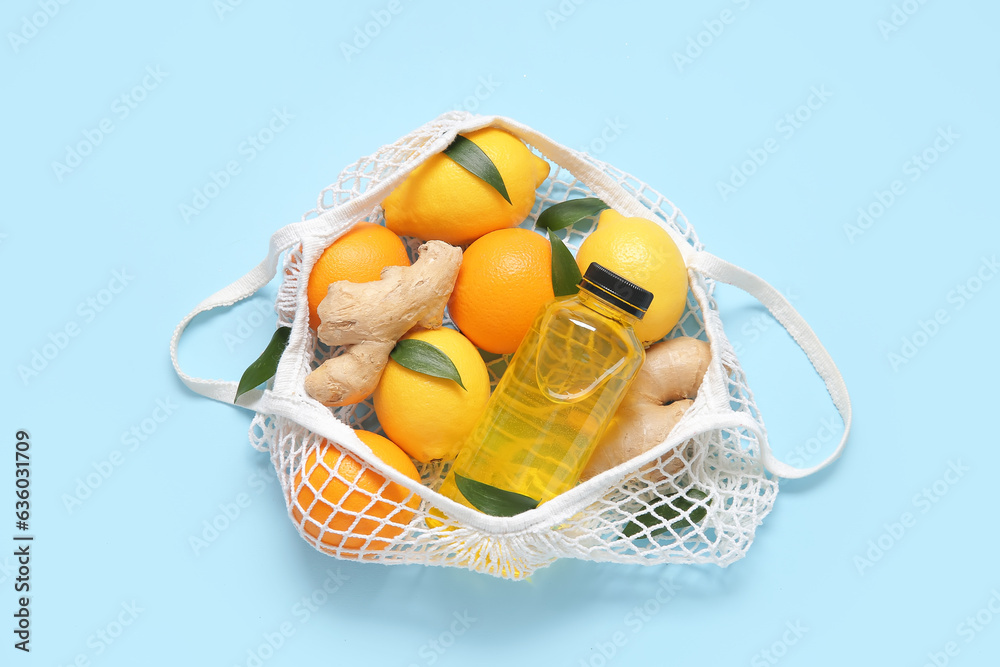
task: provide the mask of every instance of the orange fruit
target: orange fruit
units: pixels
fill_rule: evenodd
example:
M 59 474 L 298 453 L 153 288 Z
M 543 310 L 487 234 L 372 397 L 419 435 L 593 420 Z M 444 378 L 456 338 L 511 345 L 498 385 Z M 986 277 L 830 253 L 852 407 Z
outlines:
M 451 317 L 459 328 L 477 347 L 495 354 L 508 354 L 514 352 L 527 332 L 541 306 L 554 298 L 551 276 L 551 247 L 546 239 L 530 230 L 517 228 L 494 231 L 477 240 L 464 252 L 462 264 L 448 306 Z
M 528 216 L 535 201 L 535 190 L 547 178 L 550 168 L 548 162 L 533 153 L 515 136 L 503 130 L 488 127 L 461 135 L 477 145 L 492 161 L 501 175 L 511 201 L 507 202 L 497 190 L 444 154 L 433 155 L 415 169 L 383 202 L 387 227 L 399 234 L 426 240 L 439 239 L 454 245 L 465 245 L 493 230 L 515 227 Z
M 411 521 L 414 514 L 398 505 L 416 509 L 421 500 L 415 494 L 407 500 L 410 491 L 395 482 L 386 483 L 386 479 L 349 453 L 324 440 L 307 450 L 304 465 L 293 475 L 292 515 L 321 550 L 330 551 L 328 547 L 352 549 L 380 550 L 388 546 L 390 540 L 402 533 L 403 527 Z M 383 462 L 419 483 L 420 477 L 412 461 L 403 451 L 387 438 L 371 432 L 358 430 L 356 434 Z M 365 544 L 370 537 L 381 538 L 372 540 L 369 544 Z M 356 490 L 349 490 L 352 483 Z
M 310 312 L 310 326 L 315 330 L 320 324 L 317 309 L 321 301 L 326 297 L 328 288 L 331 283 L 342 280 L 359 283 L 378 280 L 383 269 L 389 266 L 410 266 L 410 261 L 402 240 L 393 232 L 377 224 L 366 222 L 360 222 L 326 248 L 313 267 L 309 277 L 307 290 Z

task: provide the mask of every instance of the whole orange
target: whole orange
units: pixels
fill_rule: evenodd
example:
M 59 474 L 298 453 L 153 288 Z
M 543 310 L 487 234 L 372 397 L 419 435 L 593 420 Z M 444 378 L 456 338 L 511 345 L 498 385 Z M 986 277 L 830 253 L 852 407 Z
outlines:
M 363 462 L 324 439 L 307 451 L 303 466 L 294 473 L 291 510 L 294 518 L 317 543 L 320 548 L 333 547 L 371 551 L 384 549 L 413 518 L 413 513 L 400 507 L 417 508 L 421 499 L 415 495 L 407 499 L 411 492 L 397 483 L 390 482 L 370 468 L 365 469 Z M 371 432 L 358 430 L 356 434 L 383 462 L 419 483 L 420 477 L 411 459 L 398 447 L 387 438 Z M 366 545 L 370 537 L 385 539 L 373 539 Z
M 410 266 L 410 261 L 402 240 L 393 232 L 377 224 L 361 221 L 326 248 L 314 266 L 310 274 L 307 289 L 310 312 L 310 326 L 315 330 L 320 324 L 317 308 L 326 295 L 330 284 L 342 280 L 359 283 L 378 280 L 383 269 L 389 266 Z
M 513 354 L 529 329 L 535 316 L 542 305 L 554 298 L 551 275 L 551 247 L 546 239 L 530 230 L 516 228 L 494 231 L 473 242 L 464 253 L 461 267 L 448 306 L 451 317 L 462 332 L 479 348 L 497 354 Z

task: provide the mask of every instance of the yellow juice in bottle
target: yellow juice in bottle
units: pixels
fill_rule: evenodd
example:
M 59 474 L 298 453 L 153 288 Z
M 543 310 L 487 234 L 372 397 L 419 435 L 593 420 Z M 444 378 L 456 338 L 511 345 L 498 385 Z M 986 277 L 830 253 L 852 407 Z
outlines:
M 605 430 L 644 360 L 644 348 L 632 329 L 650 303 L 653 295 L 595 263 L 588 268 L 577 295 L 557 299 L 542 309 L 512 359 L 484 411 L 458 455 L 439 492 L 467 506 L 482 510 L 462 494 L 456 483 L 455 475 L 544 502 L 575 485 L 593 450 Z

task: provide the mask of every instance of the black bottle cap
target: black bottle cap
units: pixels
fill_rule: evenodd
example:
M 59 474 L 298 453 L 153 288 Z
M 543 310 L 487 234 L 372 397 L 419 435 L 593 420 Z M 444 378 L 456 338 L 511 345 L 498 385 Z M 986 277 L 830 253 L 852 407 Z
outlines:
M 592 262 L 587 269 L 580 283 L 579 287 L 641 320 L 649 307 L 654 297 L 652 293 L 616 274 L 596 262 Z

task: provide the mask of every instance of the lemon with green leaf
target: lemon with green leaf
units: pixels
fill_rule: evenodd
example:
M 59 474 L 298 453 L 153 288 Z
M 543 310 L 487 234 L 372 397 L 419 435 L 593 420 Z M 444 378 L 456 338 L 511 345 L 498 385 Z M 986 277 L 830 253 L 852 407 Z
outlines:
M 535 191 L 549 174 L 549 163 L 535 154 L 515 136 L 503 130 L 488 127 L 461 135 L 478 147 L 494 165 L 503 182 L 510 201 L 494 186 L 471 172 L 445 153 L 435 154 L 415 169 L 382 203 L 387 228 L 400 235 L 411 236 L 424 240 L 439 239 L 454 245 L 465 245 L 492 231 L 516 226 L 528 216 L 535 201 Z
M 419 341 L 434 347 L 449 359 L 462 382 L 408 368 L 404 363 L 427 371 L 426 363 L 413 364 L 394 353 L 385 369 L 373 394 L 375 412 L 386 436 L 413 458 L 423 462 L 440 459 L 449 460 L 454 458 L 485 406 L 490 394 L 490 381 L 486 365 L 475 346 L 459 332 L 447 327 L 434 330 L 416 330 L 406 335 L 400 342 Z

